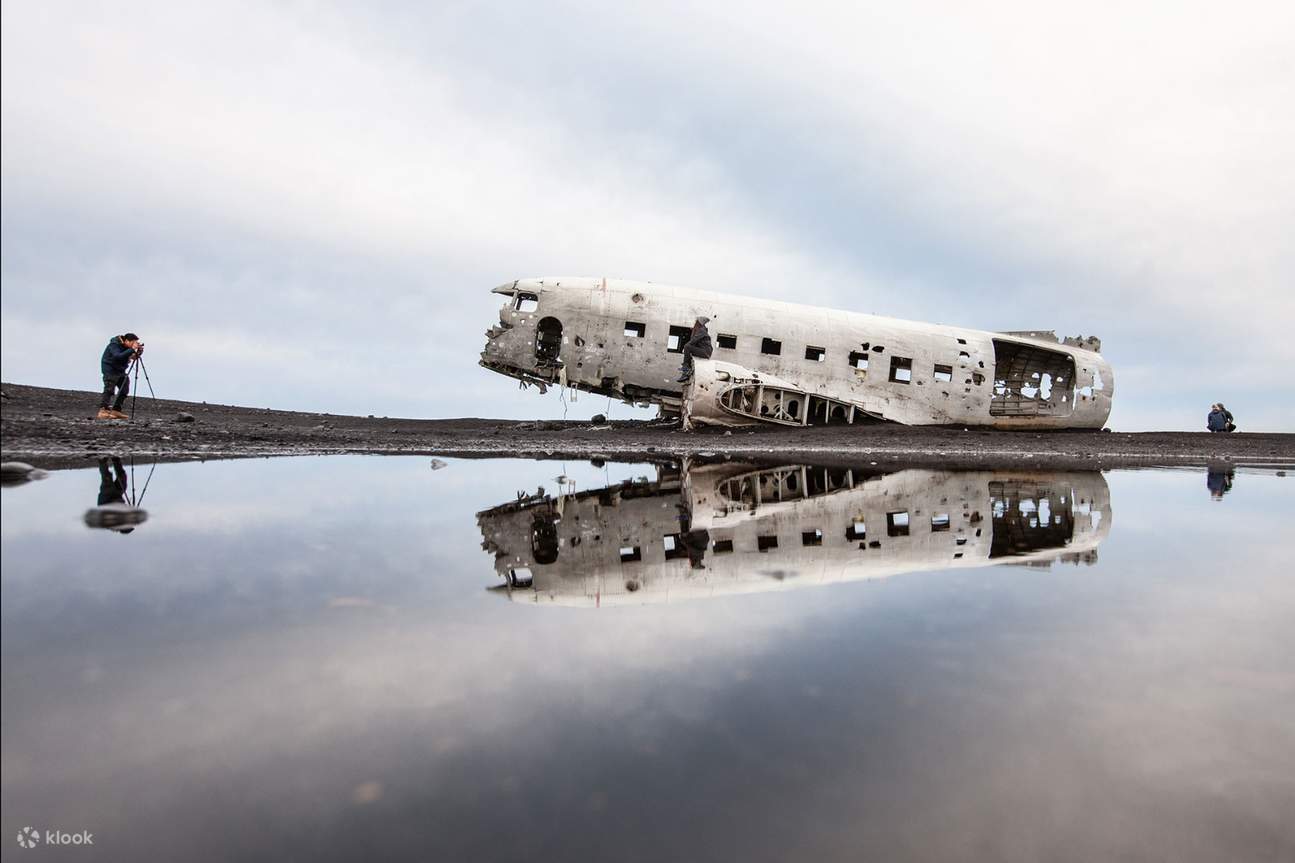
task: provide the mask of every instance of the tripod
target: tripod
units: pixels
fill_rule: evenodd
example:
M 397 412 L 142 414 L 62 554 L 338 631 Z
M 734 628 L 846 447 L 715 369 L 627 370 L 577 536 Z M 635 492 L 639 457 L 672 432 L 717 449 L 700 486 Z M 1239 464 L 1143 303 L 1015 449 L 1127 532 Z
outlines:
M 133 389 L 130 421 L 133 422 L 134 416 L 136 411 L 138 394 L 138 381 L 141 370 L 143 371 L 144 377 L 149 390 L 150 396 L 155 403 L 156 399 L 147 370 L 143 363 L 142 356 L 137 355 L 132 362 L 134 369 L 134 382 Z

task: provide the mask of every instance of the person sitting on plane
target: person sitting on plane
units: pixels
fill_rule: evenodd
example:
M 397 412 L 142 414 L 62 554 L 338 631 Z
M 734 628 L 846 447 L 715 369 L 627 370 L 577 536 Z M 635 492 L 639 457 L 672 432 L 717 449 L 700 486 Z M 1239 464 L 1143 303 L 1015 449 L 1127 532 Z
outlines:
M 692 377 L 695 357 L 709 360 L 713 351 L 712 343 L 706 325 L 709 321 L 708 317 L 697 317 L 692 328 L 688 339 L 682 347 L 684 358 L 679 377 L 677 382 L 684 383 Z
M 710 537 L 708 530 L 700 528 L 685 532 L 681 537 L 681 542 L 685 549 L 692 569 L 707 569 L 702 562 L 709 547 Z
M 1226 426 L 1225 430 L 1230 433 L 1236 430 L 1236 425 L 1232 414 L 1222 403 L 1218 403 L 1218 408 L 1224 413 L 1226 420 Z

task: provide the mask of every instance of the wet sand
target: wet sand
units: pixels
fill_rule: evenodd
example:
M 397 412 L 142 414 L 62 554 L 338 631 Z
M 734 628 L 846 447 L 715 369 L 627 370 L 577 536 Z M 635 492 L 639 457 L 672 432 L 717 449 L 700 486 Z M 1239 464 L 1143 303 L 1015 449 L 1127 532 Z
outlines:
M 920 428 L 889 424 L 793 429 L 775 427 L 691 432 L 643 421 L 618 421 L 596 427 L 587 422 L 520 421 L 473 418 L 430 420 L 347 416 L 140 398 L 134 422 L 93 420 L 98 393 L 5 384 L 0 416 L 0 447 L 4 460 L 22 460 L 46 468 L 82 466 L 101 454 L 136 455 L 164 461 L 339 453 L 666 461 L 685 456 L 697 458 L 741 458 L 750 461 L 893 466 L 1101 468 L 1199 466 L 1219 463 L 1284 469 L 1295 465 L 1295 433 L 1238 433 L 1217 436 L 1202 432 L 1010 432 L 955 428 Z M 193 415 L 193 422 L 176 422 L 181 411 Z

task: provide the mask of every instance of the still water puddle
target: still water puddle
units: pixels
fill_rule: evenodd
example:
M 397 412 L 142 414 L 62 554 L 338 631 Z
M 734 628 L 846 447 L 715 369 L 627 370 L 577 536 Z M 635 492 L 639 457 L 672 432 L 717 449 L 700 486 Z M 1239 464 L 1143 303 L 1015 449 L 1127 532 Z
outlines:
M 422 458 L 332 457 L 156 465 L 107 462 L 3 490 L 3 829 L 92 833 L 94 847 L 41 848 L 44 856 L 181 859 L 861 859 L 1292 859 L 1295 837 L 1295 591 L 1287 533 L 1295 503 L 1288 480 L 1269 473 L 860 470 L 720 464 L 677 470 L 648 465 L 456 460 L 436 471 Z

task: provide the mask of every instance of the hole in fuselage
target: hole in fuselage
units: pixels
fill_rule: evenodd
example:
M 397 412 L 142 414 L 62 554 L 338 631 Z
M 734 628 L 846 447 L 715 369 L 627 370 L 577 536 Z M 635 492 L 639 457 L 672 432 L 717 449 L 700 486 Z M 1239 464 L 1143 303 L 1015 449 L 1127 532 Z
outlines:
M 991 399 L 989 412 L 991 416 L 1027 417 L 1068 414 L 1073 410 L 1072 403 L 1068 400 L 1069 386 L 1057 383 L 1074 380 L 1074 363 L 1069 354 L 1036 346 L 995 339 L 995 384 Z
M 543 514 L 537 513 L 533 519 L 531 527 L 531 546 L 532 556 L 535 563 L 545 565 L 554 563 L 557 559 L 559 554 L 559 541 L 556 516 L 547 513 Z
M 541 319 L 537 324 L 535 353 L 537 360 L 543 363 L 550 363 L 558 361 L 562 340 L 562 324 L 557 318 L 549 316 Z

